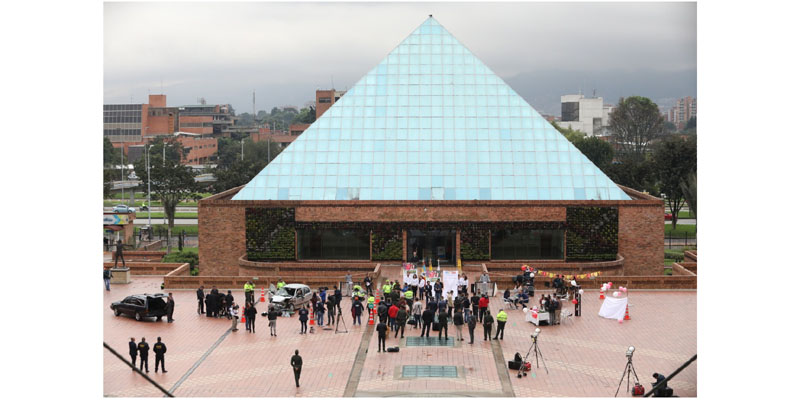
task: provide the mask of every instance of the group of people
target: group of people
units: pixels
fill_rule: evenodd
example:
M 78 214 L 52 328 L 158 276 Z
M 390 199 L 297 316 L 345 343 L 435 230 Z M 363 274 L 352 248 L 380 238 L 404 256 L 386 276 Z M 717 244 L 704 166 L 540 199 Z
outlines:
M 140 343 L 136 343 L 135 338 L 131 337 L 129 344 L 129 353 L 134 371 L 136 368 L 136 360 L 138 355 L 140 362 L 139 371 L 143 370 L 147 373 L 149 373 L 149 367 L 148 363 L 150 347 L 143 336 Z M 155 372 L 157 373 L 160 364 L 163 373 L 167 372 L 164 361 L 164 356 L 167 351 L 167 347 L 165 343 L 163 343 L 161 337 L 157 337 L 157 341 L 153 346 L 153 351 L 155 355 Z

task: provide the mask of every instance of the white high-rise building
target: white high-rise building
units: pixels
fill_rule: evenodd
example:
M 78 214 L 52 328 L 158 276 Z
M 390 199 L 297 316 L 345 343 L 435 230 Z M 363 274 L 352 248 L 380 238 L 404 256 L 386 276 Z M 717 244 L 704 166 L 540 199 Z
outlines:
M 559 126 L 576 130 L 583 132 L 588 136 L 605 136 L 608 124 L 608 115 L 613 110 L 613 106 L 603 104 L 603 97 L 597 97 L 587 98 L 580 94 L 574 95 L 565 95 L 561 96 L 561 121 L 558 122 Z

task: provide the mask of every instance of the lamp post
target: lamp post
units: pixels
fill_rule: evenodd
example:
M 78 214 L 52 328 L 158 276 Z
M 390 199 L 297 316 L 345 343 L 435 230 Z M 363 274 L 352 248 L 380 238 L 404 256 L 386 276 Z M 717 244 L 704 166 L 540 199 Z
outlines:
M 121 194 L 122 194 L 121 198 L 124 203 L 125 196 L 124 198 L 124 182 L 125 178 L 124 169 L 124 143 L 120 146 L 121 154 L 120 164 L 121 170 Z
M 146 165 L 147 169 L 148 189 L 147 197 L 148 203 L 148 228 L 152 230 L 151 221 L 151 198 L 150 175 L 150 171 L 149 152 L 154 145 L 149 145 L 146 152 Z
M 241 141 L 241 159 L 243 162 L 244 156 L 244 137 Z

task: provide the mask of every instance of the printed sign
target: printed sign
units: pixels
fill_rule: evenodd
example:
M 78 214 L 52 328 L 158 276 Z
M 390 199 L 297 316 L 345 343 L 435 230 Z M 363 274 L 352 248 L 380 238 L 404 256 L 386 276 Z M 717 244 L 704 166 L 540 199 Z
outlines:
M 104 214 L 103 225 L 124 225 L 130 223 L 130 216 L 126 214 Z

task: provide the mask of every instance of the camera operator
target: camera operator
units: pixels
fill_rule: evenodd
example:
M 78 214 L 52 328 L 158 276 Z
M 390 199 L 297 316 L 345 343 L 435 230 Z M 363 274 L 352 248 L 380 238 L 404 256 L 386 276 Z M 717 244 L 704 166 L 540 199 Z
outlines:
M 674 391 L 665 384 L 656 391 L 653 395 L 653 397 L 672 397 L 672 392 Z M 656 372 L 651 376 L 657 381 L 651 384 L 655 387 L 658 384 L 667 378 L 663 375 Z

